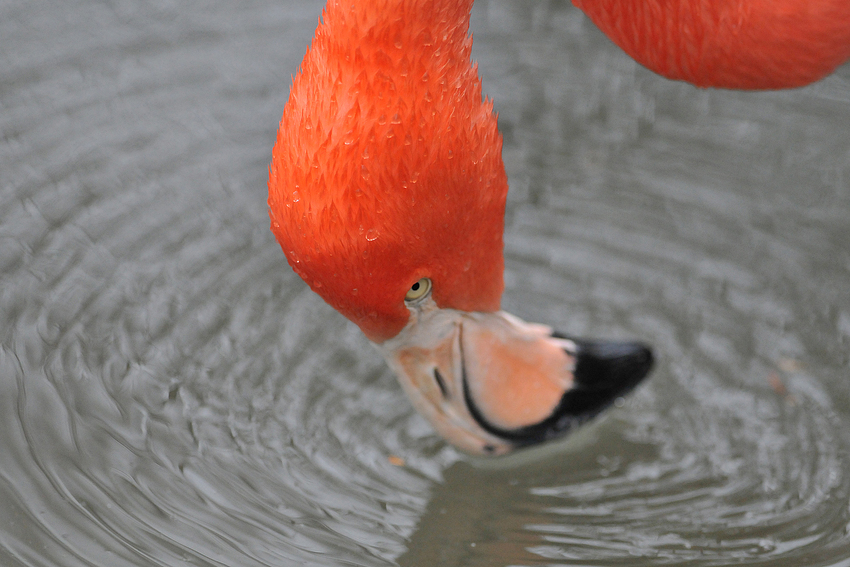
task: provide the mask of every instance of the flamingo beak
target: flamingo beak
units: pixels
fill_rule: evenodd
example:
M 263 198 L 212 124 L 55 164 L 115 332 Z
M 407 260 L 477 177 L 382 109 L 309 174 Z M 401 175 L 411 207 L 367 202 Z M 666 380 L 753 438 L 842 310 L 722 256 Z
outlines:
M 639 343 L 576 340 L 560 336 L 547 326 L 527 323 L 507 313 L 473 313 L 440 308 L 429 298 L 411 309 L 411 320 L 398 336 L 377 345 L 418 411 L 426 417 L 444 438 L 467 453 L 482 455 L 501 455 L 563 435 L 599 413 L 631 390 L 646 377 L 653 364 L 652 350 Z

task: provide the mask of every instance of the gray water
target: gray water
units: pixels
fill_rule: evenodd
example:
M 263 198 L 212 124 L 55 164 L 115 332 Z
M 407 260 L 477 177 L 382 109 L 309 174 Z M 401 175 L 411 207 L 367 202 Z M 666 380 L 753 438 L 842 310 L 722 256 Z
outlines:
M 506 218 L 506 310 L 575 335 L 645 340 L 655 346 L 659 361 L 651 379 L 623 404 L 566 442 L 495 464 L 467 458 L 445 444 L 412 409 L 377 353 L 353 326 L 326 306 L 291 271 L 270 232 L 265 202 L 267 164 L 290 81 L 315 28 L 321 2 L 96 1 L 0 0 L 0 566 L 517 565 L 850 566 L 850 67 L 807 89 L 770 93 L 710 92 L 659 78 L 630 61 L 569 4 L 562 1 L 478 0 L 473 13 L 474 55 L 500 116 L 511 188 Z

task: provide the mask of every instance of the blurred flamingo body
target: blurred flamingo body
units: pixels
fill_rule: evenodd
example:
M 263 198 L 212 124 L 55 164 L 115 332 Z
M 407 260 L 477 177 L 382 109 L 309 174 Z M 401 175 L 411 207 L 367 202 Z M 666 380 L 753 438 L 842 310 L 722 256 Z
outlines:
M 778 89 L 804 86 L 825 77 L 850 58 L 850 3 L 846 0 L 573 0 L 609 38 L 640 63 L 667 78 L 683 80 L 702 87 L 718 87 L 736 89 Z

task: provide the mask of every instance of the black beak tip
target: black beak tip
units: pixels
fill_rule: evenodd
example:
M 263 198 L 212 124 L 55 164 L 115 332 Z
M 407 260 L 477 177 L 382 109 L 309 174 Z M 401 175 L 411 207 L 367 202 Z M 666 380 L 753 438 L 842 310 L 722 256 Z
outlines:
M 648 375 L 654 363 L 654 356 L 651 348 L 641 343 L 633 342 L 618 342 L 573 340 L 577 346 L 576 367 L 574 373 L 577 389 L 607 392 L 615 398 L 630 391 Z

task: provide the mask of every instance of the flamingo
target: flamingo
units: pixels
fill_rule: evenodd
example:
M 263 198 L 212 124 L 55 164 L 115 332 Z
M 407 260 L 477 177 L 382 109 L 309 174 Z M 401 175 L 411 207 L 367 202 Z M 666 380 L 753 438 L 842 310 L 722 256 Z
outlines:
M 684 80 L 699 86 L 739 89 L 777 89 L 803 86 L 825 77 L 850 58 L 850 3 L 846 0 L 573 0 L 574 4 L 585 12 L 603 32 L 639 63 L 668 78 Z
M 502 140 L 491 100 L 482 97 L 481 80 L 471 59 L 470 14 L 473 0 L 329 0 L 293 85 L 282 116 L 269 170 L 269 207 L 272 230 L 293 270 L 330 305 L 358 326 L 378 348 L 416 408 L 444 438 L 462 450 L 476 455 L 500 455 L 562 435 L 593 417 L 642 381 L 653 366 L 652 350 L 639 342 L 606 342 L 565 337 L 544 325 L 528 323 L 499 309 L 503 290 L 503 235 L 507 179 L 501 155 Z

